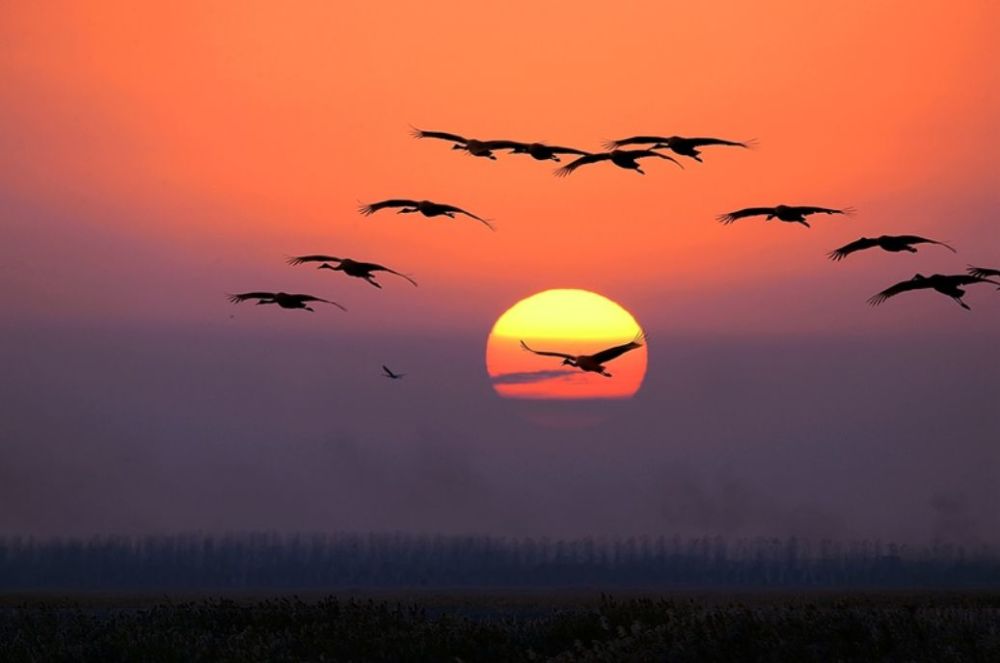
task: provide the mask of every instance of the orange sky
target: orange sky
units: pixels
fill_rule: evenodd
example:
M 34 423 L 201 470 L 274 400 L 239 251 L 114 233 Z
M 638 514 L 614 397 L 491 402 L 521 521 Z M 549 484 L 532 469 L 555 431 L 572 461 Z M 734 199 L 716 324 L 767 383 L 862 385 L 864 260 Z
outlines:
M 901 329 L 917 324 L 948 327 L 969 324 L 949 301 L 915 296 L 872 311 L 864 299 L 916 271 L 958 271 L 968 263 L 1000 264 L 996 215 L 1000 62 L 994 34 L 1000 10 L 991 2 L 789 2 L 628 4 L 507 2 L 499 14 L 471 3 L 162 3 L 3 3 L 0 12 L 0 184 L 9 241 L 0 246 L 4 278 L 16 286 L 7 307 L 24 316 L 142 318 L 190 323 L 229 316 L 223 292 L 271 288 L 311 292 L 347 303 L 351 318 L 331 318 L 330 327 L 377 328 L 406 319 L 407 329 L 487 331 L 500 313 L 523 296 L 552 287 L 588 288 L 620 301 L 648 328 L 728 332 Z M 558 180 L 551 165 L 515 155 L 492 162 L 453 152 L 446 143 L 410 138 L 409 125 L 487 138 L 535 139 L 597 150 L 605 139 L 646 132 L 758 139 L 756 150 L 707 149 L 704 164 L 649 163 L 645 178 L 602 163 Z M 418 291 L 393 283 L 379 293 L 360 283 L 284 266 L 284 255 L 327 251 L 386 264 L 418 278 Z M 750 221 L 723 228 L 713 217 L 731 208 L 782 202 L 857 207 L 854 218 L 820 218 L 812 228 Z M 916 256 L 858 255 L 839 265 L 825 260 L 825 252 L 862 235 L 906 232 L 952 241 L 961 254 L 925 250 Z M 356 213 L 357 203 L 398 196 L 444 200 L 496 220 L 497 233 L 472 222 Z M 973 290 L 974 313 L 997 320 L 997 308 Z

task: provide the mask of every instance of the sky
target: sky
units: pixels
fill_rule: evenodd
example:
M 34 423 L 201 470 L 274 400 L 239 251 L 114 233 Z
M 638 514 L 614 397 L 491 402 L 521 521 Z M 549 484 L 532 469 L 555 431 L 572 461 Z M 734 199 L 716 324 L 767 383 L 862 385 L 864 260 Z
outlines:
M 33 3 L 14 0 L 0 5 L 0 268 L 5 296 L 1 322 L 0 533 L 64 534 L 249 529 L 377 529 L 558 535 L 648 532 L 997 540 L 1000 300 L 990 287 L 970 288 L 971 313 L 932 293 L 910 293 L 872 309 L 868 296 L 915 273 L 958 273 L 969 263 L 1000 267 L 997 174 L 1000 54 L 993 32 L 1000 10 L 991 2 L 686 3 L 506 3 L 501 13 L 452 1 L 400 7 L 395 3 Z M 626 307 L 648 335 L 648 373 L 631 401 L 581 404 L 512 403 L 496 397 L 485 368 L 486 336 L 501 314 L 524 297 L 551 288 L 591 289 Z M 553 166 L 521 155 L 482 160 L 409 135 L 411 126 L 477 137 L 548 141 L 596 151 L 604 140 L 648 132 L 757 140 L 754 149 L 706 148 L 704 164 L 647 163 L 645 177 L 600 163 L 556 179 Z M 386 278 L 381 292 L 357 280 L 284 264 L 287 255 L 329 253 L 379 262 L 415 277 L 420 288 Z M 784 203 L 857 208 L 854 216 L 817 218 L 812 228 L 749 219 L 724 227 L 714 217 L 735 208 Z M 396 196 L 451 202 L 494 221 L 496 233 L 471 220 L 358 214 L 358 205 Z M 832 263 L 825 253 L 861 235 L 918 234 L 953 243 L 959 254 L 930 246 L 911 256 L 869 251 Z M 306 291 L 348 306 L 309 313 L 226 303 L 225 293 L 250 290 Z M 391 384 L 377 374 L 382 362 L 409 375 Z

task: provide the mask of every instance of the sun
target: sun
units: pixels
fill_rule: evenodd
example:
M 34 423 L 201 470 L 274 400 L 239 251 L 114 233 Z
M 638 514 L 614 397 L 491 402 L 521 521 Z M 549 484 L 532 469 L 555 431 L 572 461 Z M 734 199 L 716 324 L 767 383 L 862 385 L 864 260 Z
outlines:
M 606 366 L 612 377 L 586 372 L 564 364 L 560 358 L 532 354 L 519 346 L 522 340 L 535 350 L 562 352 L 573 355 L 590 354 L 632 341 L 642 328 L 627 310 L 612 300 L 590 291 L 578 289 L 552 289 L 535 294 L 518 301 L 498 318 L 488 337 L 486 351 L 486 368 L 495 391 L 502 397 L 529 399 L 619 399 L 632 397 L 640 389 L 646 370 L 648 353 L 645 345 L 608 362 Z

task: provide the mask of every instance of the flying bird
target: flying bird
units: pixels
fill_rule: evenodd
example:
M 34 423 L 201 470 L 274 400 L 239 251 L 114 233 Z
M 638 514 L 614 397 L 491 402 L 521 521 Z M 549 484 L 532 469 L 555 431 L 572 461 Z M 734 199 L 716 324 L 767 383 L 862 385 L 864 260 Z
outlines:
M 766 215 L 765 221 L 775 218 L 785 222 L 800 223 L 807 227 L 811 226 L 804 218 L 809 215 L 818 213 L 831 214 L 844 214 L 849 215 L 853 213 L 853 208 L 838 209 L 810 206 L 794 206 L 778 205 L 774 207 L 758 207 L 742 209 L 718 216 L 717 220 L 724 224 L 730 224 L 739 219 L 754 216 Z
M 257 305 L 274 304 L 286 309 L 302 309 L 312 312 L 315 310 L 305 303 L 310 302 L 320 302 L 330 304 L 346 311 L 345 307 L 338 303 L 305 294 L 292 294 L 281 292 L 250 292 L 246 293 L 227 295 L 230 302 L 239 303 L 252 299 L 258 299 Z
M 945 275 L 935 274 L 928 277 L 918 273 L 910 280 L 900 282 L 876 294 L 867 301 L 870 305 L 877 306 L 889 298 L 904 292 L 920 289 L 932 289 L 951 298 L 963 308 L 967 310 L 972 310 L 962 299 L 966 291 L 960 287 L 978 283 L 989 283 L 1000 286 L 1000 281 L 994 281 L 969 274 Z
M 487 141 L 466 138 L 459 135 L 446 132 L 432 131 L 425 131 L 412 127 L 411 135 L 418 139 L 431 138 L 454 142 L 452 150 L 463 150 L 476 157 L 483 157 L 493 160 L 498 159 L 492 152 L 496 149 L 501 149 L 513 141 L 505 141 L 501 140 Z
M 495 230 L 489 220 L 480 217 L 458 207 L 426 200 L 394 199 L 385 200 L 361 206 L 358 210 L 364 215 L 369 216 L 384 208 L 402 208 L 397 211 L 398 214 L 419 213 L 427 217 L 443 216 L 454 219 L 456 214 L 463 214 L 481 222 L 491 230 Z
M 565 177 L 581 166 L 607 160 L 624 169 L 634 170 L 640 174 L 645 174 L 637 162 L 637 159 L 655 157 L 672 161 L 680 168 L 684 168 L 677 160 L 669 156 L 650 150 L 611 150 L 613 151 L 590 154 L 581 157 L 555 171 L 556 176 Z
M 495 143 L 504 143 L 501 145 L 496 145 L 493 149 L 510 149 L 510 154 L 528 154 L 533 158 L 540 161 L 549 160 L 560 162 L 559 154 L 572 154 L 576 155 L 587 156 L 592 153 L 574 148 L 558 146 L 552 146 L 542 143 L 526 143 L 514 141 L 492 141 Z
M 1000 269 L 984 268 L 968 265 L 967 273 L 973 276 L 981 278 L 1000 277 Z
M 383 372 L 383 376 L 393 380 L 397 380 L 403 378 L 406 374 L 399 374 L 395 373 L 386 366 L 382 365 Z
M 653 136 L 633 136 L 628 138 L 606 142 L 604 146 L 610 149 L 618 149 L 628 145 L 653 144 L 649 149 L 669 149 L 680 155 L 689 157 L 701 162 L 700 151 L 696 148 L 714 145 L 748 148 L 753 145 L 755 141 L 741 142 L 709 137 Z
M 918 236 L 904 235 L 897 236 L 883 235 L 876 238 L 863 237 L 829 253 L 828 257 L 836 262 L 842 260 L 852 253 L 871 248 L 878 247 L 888 252 L 905 252 L 916 253 L 917 249 L 911 245 L 925 243 L 940 245 L 956 253 L 954 248 L 946 243 Z
M 383 271 L 402 277 L 417 286 L 416 282 L 407 275 L 376 263 L 362 262 L 347 258 L 341 258 L 325 255 L 307 255 L 303 256 L 290 257 L 287 261 L 289 265 L 298 265 L 310 262 L 322 262 L 316 269 L 329 269 L 335 271 L 341 271 L 349 276 L 363 279 L 377 289 L 382 287 L 375 279 L 373 272 Z M 327 263 L 337 263 L 336 268 Z
M 557 352 L 533 350 L 521 339 L 520 344 L 523 349 L 538 355 L 545 356 L 559 357 L 563 358 L 562 364 L 572 366 L 586 372 L 595 372 L 607 377 L 613 377 L 602 365 L 632 350 L 642 347 L 645 336 L 640 332 L 632 342 L 606 349 L 591 355 L 574 355 Z

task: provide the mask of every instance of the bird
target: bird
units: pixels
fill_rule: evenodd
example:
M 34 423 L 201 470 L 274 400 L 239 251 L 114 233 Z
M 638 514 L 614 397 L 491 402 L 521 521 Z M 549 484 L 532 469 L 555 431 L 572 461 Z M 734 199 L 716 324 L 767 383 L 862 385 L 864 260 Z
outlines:
M 490 221 L 460 208 L 448 204 L 438 203 L 428 200 L 388 199 L 359 207 L 359 212 L 368 217 L 381 209 L 399 207 L 398 214 L 419 213 L 427 217 L 444 216 L 454 219 L 456 214 L 463 214 L 481 222 L 491 230 L 496 230 Z
M 699 147 L 714 145 L 749 148 L 753 145 L 754 141 L 741 142 L 709 137 L 691 137 L 671 136 L 667 137 L 655 136 L 635 136 L 618 140 L 608 141 L 604 144 L 607 149 L 618 149 L 628 145 L 645 144 L 653 144 L 649 149 L 669 149 L 680 155 L 687 156 L 701 162 Z
M 590 155 L 590 152 L 585 151 L 574 148 L 558 146 L 553 146 L 538 142 L 530 143 L 526 143 L 515 141 L 492 141 L 491 143 L 504 143 L 501 145 L 496 145 L 493 149 L 510 149 L 510 154 L 529 154 L 532 158 L 542 161 L 549 160 L 560 162 L 559 154 L 572 154 L 584 156 Z
M 563 358 L 562 364 L 572 366 L 586 372 L 594 372 L 609 378 L 613 375 L 606 370 L 603 364 L 612 360 L 630 351 L 643 346 L 644 335 L 641 331 L 633 340 L 628 343 L 612 347 L 590 355 L 574 355 L 557 352 L 533 350 L 521 339 L 520 346 L 525 350 L 541 356 L 550 356 Z
M 652 157 L 670 160 L 683 169 L 682 165 L 675 158 L 650 150 L 611 150 L 613 151 L 596 153 L 583 156 L 555 171 L 556 176 L 565 177 L 581 166 L 606 160 L 610 160 L 613 164 L 622 168 L 636 171 L 640 174 L 645 174 L 637 162 L 638 159 Z
M 900 282 L 880 292 L 868 299 L 869 304 L 877 306 L 889 298 L 904 292 L 920 289 L 932 289 L 951 298 L 963 308 L 967 310 L 972 310 L 962 299 L 966 292 L 960 287 L 978 283 L 989 283 L 1000 286 L 1000 282 L 969 274 L 944 275 L 940 274 L 935 274 L 928 277 L 918 273 L 912 279 Z
M 382 365 L 383 373 L 384 377 L 394 380 L 402 379 L 406 374 L 398 374 L 389 369 L 386 365 Z
M 986 268 L 976 267 L 968 264 L 967 274 L 981 278 L 1000 277 L 1000 269 Z
M 906 235 L 883 235 L 876 238 L 863 237 L 829 253 L 828 256 L 831 260 L 838 261 L 842 260 L 852 253 L 862 250 L 877 247 L 889 252 L 905 252 L 916 253 L 917 249 L 911 245 L 915 244 L 928 243 L 942 246 L 956 253 L 955 249 L 946 243 L 918 236 Z
M 316 269 L 327 269 L 342 272 L 349 276 L 363 279 L 374 287 L 381 289 L 382 285 L 375 281 L 374 272 L 382 271 L 397 275 L 411 282 L 415 286 L 419 285 L 412 278 L 407 275 L 376 263 L 362 262 L 347 258 L 341 258 L 325 255 L 307 255 L 287 258 L 290 265 L 298 265 L 310 262 L 322 262 Z M 337 263 L 336 268 L 327 263 Z
M 838 209 L 810 206 L 796 206 L 778 205 L 774 207 L 758 207 L 742 209 L 718 216 L 717 220 L 724 224 L 730 224 L 739 219 L 752 216 L 766 215 L 765 221 L 777 217 L 780 221 L 800 223 L 807 227 L 811 226 L 804 218 L 809 215 L 818 213 L 831 214 L 844 214 L 849 215 L 854 212 L 853 208 Z
M 411 135 L 418 139 L 427 138 L 434 138 L 453 142 L 452 150 L 463 150 L 476 157 L 483 157 L 493 160 L 497 160 L 492 150 L 504 148 L 503 144 L 515 142 L 502 140 L 490 141 L 484 141 L 476 139 L 469 139 L 459 135 L 446 132 L 432 131 L 425 131 L 412 127 Z
M 348 311 L 345 307 L 338 303 L 305 294 L 292 294 L 281 292 L 250 292 L 246 293 L 226 295 L 231 303 L 239 303 L 252 299 L 258 299 L 257 305 L 274 304 L 286 309 L 302 309 L 312 312 L 315 310 L 305 303 L 310 302 L 318 302 L 327 303 L 337 307 L 344 311 Z

